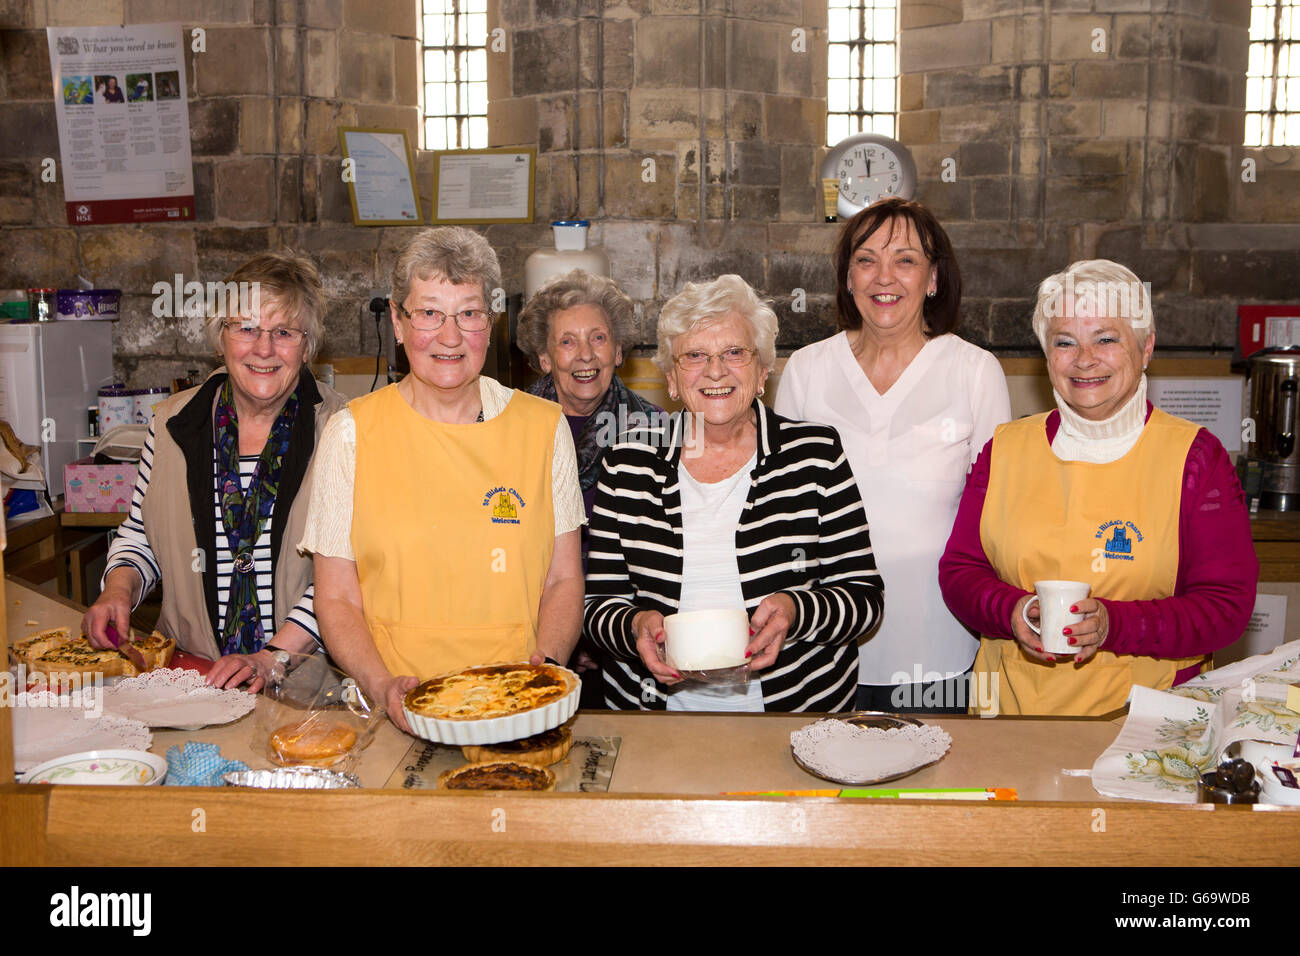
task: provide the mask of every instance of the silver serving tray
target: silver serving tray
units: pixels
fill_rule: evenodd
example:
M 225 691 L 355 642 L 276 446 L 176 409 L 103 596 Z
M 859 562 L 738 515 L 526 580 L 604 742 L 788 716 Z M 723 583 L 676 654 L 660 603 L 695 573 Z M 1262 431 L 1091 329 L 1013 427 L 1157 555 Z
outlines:
M 897 729 L 909 726 L 925 726 L 923 721 L 909 716 L 866 711 L 828 716 L 822 720 L 840 721 L 860 727 L 887 730 Z M 901 779 L 941 761 L 943 756 L 908 770 L 890 775 L 865 779 L 849 779 L 833 777 L 822 774 L 802 762 L 791 744 L 791 754 L 796 764 L 806 772 L 813 776 L 848 786 L 869 786 Z
M 361 786 L 359 780 L 355 775 L 314 767 L 290 767 L 271 770 L 256 770 L 229 772 L 221 777 L 227 786 L 261 789 L 310 789 L 314 790 L 356 788 Z

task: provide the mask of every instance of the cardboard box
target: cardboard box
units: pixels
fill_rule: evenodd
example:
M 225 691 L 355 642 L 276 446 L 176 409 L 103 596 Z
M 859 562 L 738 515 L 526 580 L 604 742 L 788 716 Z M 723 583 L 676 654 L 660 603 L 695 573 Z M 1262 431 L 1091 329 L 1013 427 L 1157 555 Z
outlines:
M 129 512 L 137 476 L 137 466 L 130 463 L 117 463 L 109 465 L 95 465 L 91 456 L 64 465 L 65 512 Z

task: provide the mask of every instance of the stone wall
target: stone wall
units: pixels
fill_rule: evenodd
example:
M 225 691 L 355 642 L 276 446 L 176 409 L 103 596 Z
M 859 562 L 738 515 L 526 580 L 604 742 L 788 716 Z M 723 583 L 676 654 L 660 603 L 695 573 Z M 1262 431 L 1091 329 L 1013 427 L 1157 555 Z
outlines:
M 419 87 L 414 0 L 0 0 L 0 121 L 8 137 L 0 171 L 0 287 L 71 284 L 79 273 L 128 293 L 115 341 L 120 370 L 131 384 L 154 384 L 210 360 L 197 323 L 152 317 L 150 287 L 173 276 L 213 280 L 254 251 L 284 245 L 301 248 L 319 260 L 332 298 L 325 351 L 337 355 L 369 353 L 376 343 L 363 303 L 378 288 L 409 228 L 353 228 L 335 127 L 352 124 L 404 128 L 417 143 Z M 1035 282 L 1074 259 L 1099 255 L 1123 260 L 1154 286 L 1160 343 L 1205 347 L 1232 343 L 1238 302 L 1296 300 L 1291 281 L 1299 273 L 1300 163 L 1296 150 L 1241 148 L 1247 32 L 1245 0 L 902 0 L 900 136 L 918 159 L 921 197 L 943 218 L 958 248 L 966 282 L 965 335 L 996 348 L 1029 346 L 1028 315 Z M 659 306 L 686 282 L 736 271 L 777 302 L 782 318 L 781 346 L 789 349 L 832 332 L 830 250 L 838 227 L 822 223 L 817 181 L 824 125 L 826 8 L 822 0 L 489 0 L 489 26 L 505 30 L 506 50 L 489 54 L 490 144 L 537 146 L 536 224 L 491 226 L 484 230 L 502 257 L 509 292 L 520 291 L 526 255 L 550 243 L 549 220 L 579 215 L 593 220 L 593 240 L 610 254 L 614 275 L 641 306 L 640 339 L 649 345 Z M 44 26 L 177 21 L 207 31 L 207 50 L 188 57 L 198 221 L 182 224 L 70 228 L 60 185 L 40 182 L 40 161 L 58 154 Z M 421 190 L 431 182 L 430 155 L 417 156 Z M 1243 160 L 1255 161 L 1254 182 L 1242 182 Z
M 1153 286 L 1159 345 L 1230 346 L 1236 339 L 1236 304 L 1253 301 L 1297 301 L 1293 277 L 1300 273 L 1295 224 L 1300 218 L 1300 157 L 1297 150 L 1242 148 L 1250 4 L 1236 0 L 903 0 L 901 42 L 901 138 L 916 155 L 922 180 L 919 196 L 944 219 L 960 252 L 967 292 L 966 335 L 994 347 L 1034 346 L 1028 323 L 1036 281 L 1076 259 L 1102 257 L 1122 261 Z M 956 176 L 949 181 L 941 173 L 949 158 Z M 1254 181 L 1242 165 L 1253 160 Z
M 124 291 L 123 317 L 115 326 L 114 345 L 119 373 L 132 385 L 157 385 L 191 368 L 208 369 L 214 361 L 197 320 L 153 317 L 151 288 L 159 281 L 217 280 L 254 252 L 285 246 L 300 248 L 318 261 L 330 299 L 325 350 L 340 356 L 374 352 L 373 322 L 361 320 L 370 289 L 387 287 L 384 275 L 405 235 L 402 229 L 353 228 L 347 189 L 342 182 L 338 124 L 404 128 L 418 145 L 417 23 L 414 3 L 364 0 L 103 0 L 0 0 L 0 124 L 7 141 L 0 167 L 0 288 L 73 285 L 79 274 Z M 192 223 L 72 227 L 66 222 L 62 184 L 41 182 L 41 159 L 60 158 L 45 26 L 85 25 L 180 21 L 188 45 L 195 27 L 205 30 L 206 51 L 188 53 L 189 101 L 197 216 Z
M 825 130 L 827 6 L 817 0 L 495 0 L 489 3 L 489 28 L 501 26 L 509 37 L 505 54 L 489 56 L 489 132 L 492 146 L 537 146 L 536 226 L 493 226 L 488 232 L 505 260 L 508 281 L 531 250 L 550 243 L 549 220 L 579 216 L 593 220 L 592 242 L 606 249 L 614 276 L 641 307 L 641 342 L 652 344 L 658 307 L 688 282 L 735 272 L 774 299 L 783 318 L 780 345 L 791 348 L 834 331 L 827 255 L 836 227 L 821 225 L 820 168 Z

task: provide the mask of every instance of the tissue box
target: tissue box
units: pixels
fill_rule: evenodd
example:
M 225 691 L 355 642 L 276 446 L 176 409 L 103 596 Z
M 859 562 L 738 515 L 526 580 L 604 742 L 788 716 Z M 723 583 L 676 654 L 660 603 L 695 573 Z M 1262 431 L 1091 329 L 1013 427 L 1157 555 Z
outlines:
M 65 512 L 128 512 L 137 477 L 137 466 L 129 463 L 116 463 L 108 465 L 96 465 L 90 456 L 64 465 Z

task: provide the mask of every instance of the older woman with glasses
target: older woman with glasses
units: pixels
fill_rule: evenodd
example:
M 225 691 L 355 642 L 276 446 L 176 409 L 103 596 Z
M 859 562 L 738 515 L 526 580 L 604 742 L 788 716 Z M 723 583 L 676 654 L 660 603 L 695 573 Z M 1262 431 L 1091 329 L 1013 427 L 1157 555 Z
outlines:
M 1156 344 L 1150 292 L 1131 270 L 1110 260 L 1085 260 L 1042 281 L 1032 323 L 1044 352 L 1057 409 L 999 426 L 984 448 L 966 485 L 938 575 L 944 596 L 955 615 L 983 635 L 974 670 L 995 693 L 980 712 L 1095 717 L 1123 707 L 1134 685 L 1166 689 L 1194 677 L 1209 663 L 1209 655 L 1241 637 L 1254 606 L 1258 568 L 1244 496 L 1225 448 L 1207 429 L 1156 409 L 1148 399 L 1145 371 Z M 1068 655 L 1046 650 L 1045 639 L 1027 623 L 1039 613 L 1030 603 L 1040 582 L 1078 582 L 1086 593 L 1069 608 L 1083 619 L 1063 627 L 1048 647 L 1064 638 Z
M 634 333 L 634 307 L 631 300 L 611 278 L 576 270 L 549 281 L 535 293 L 519 316 L 516 341 L 542 376 L 528 392 L 558 403 L 566 416 L 576 447 L 586 515 L 590 518 L 601 459 L 616 436 L 635 424 L 649 425 L 663 410 L 629 390 L 616 373 Z M 584 560 L 589 542 L 584 528 L 583 549 Z
M 218 661 L 208 674 L 211 684 L 258 690 L 278 663 L 285 664 L 289 653 L 313 649 L 319 633 L 313 607 L 312 564 L 295 549 L 306 520 L 310 463 L 325 423 L 344 406 L 344 399 L 312 377 L 309 368 L 321 338 L 325 300 L 317 270 L 309 259 L 285 253 L 266 253 L 252 258 L 225 280 L 231 287 L 258 290 L 239 301 L 248 314 L 227 308 L 212 311 L 206 329 L 224 364 L 199 387 L 175 395 L 158 405 L 143 450 L 130 512 L 110 549 L 102 593 L 86 614 L 82 626 L 93 644 L 103 648 L 115 643 L 108 628 L 127 636 L 131 610 L 159 583 L 165 584 L 158 629 L 175 640 L 180 650 Z
M 882 597 L 859 491 L 835 429 L 781 418 L 758 401 L 775 358 L 776 315 L 739 276 L 725 275 L 709 283 L 692 283 L 664 306 L 659 317 L 657 362 L 667 377 L 670 395 L 685 406 L 666 425 L 631 432 L 605 455 L 593 513 L 584 631 L 611 658 L 604 667 L 607 705 L 615 709 L 833 711 L 851 708 L 856 690 L 857 638 L 870 629 L 881 613 Z M 731 686 L 688 687 L 663 657 L 664 617 L 676 611 L 743 609 L 750 615 L 749 669 L 762 679 Z
M 412 371 L 399 382 L 350 403 L 323 436 L 308 528 L 300 546 L 314 554 L 322 635 L 332 656 L 405 731 L 402 698 L 420 680 L 469 666 L 501 661 L 566 662 L 579 636 L 583 587 L 579 538 L 584 516 L 571 434 L 558 405 L 500 385 L 481 373 L 488 347 L 491 318 L 487 304 L 502 278 L 496 254 L 482 237 L 462 227 L 417 232 L 400 254 L 392 272 L 391 314 L 396 340 L 405 348 Z

